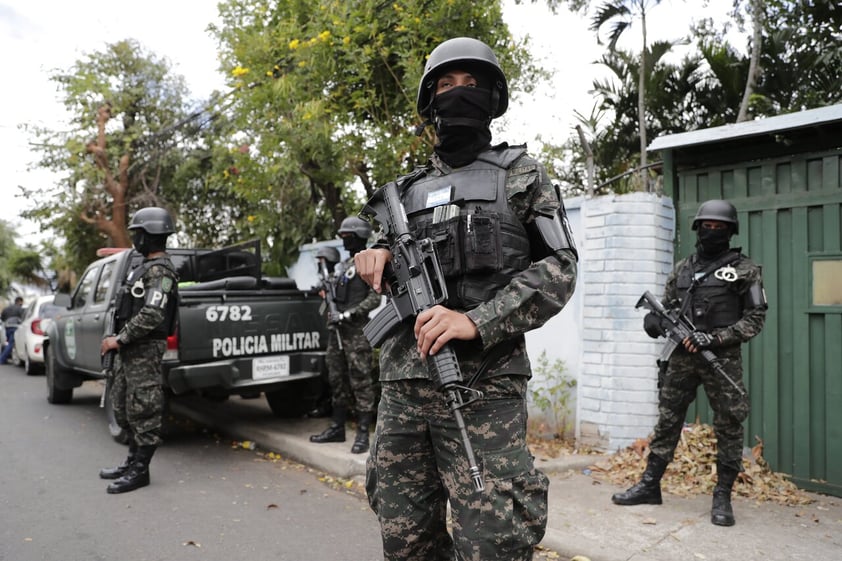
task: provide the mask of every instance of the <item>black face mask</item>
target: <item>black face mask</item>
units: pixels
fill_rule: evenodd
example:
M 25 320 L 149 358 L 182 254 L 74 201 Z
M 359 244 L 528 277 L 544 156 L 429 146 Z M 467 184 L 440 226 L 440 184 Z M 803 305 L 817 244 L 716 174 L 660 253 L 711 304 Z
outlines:
M 135 249 L 140 253 L 145 256 L 149 254 L 150 250 L 149 245 L 149 239 L 143 230 L 138 229 L 134 231 L 133 238 L 133 244 Z
M 351 256 L 355 255 L 361 251 L 366 248 L 366 240 L 364 240 L 355 235 L 349 235 L 347 236 L 342 236 L 343 247 L 348 251 Z
M 443 161 L 454 167 L 460 167 L 468 164 L 475 160 L 477 155 L 490 146 L 491 134 L 489 127 L 491 119 L 491 91 L 482 88 L 460 86 L 451 89 L 435 96 L 432 106 L 432 119 L 435 126 L 438 142 L 435 146 L 435 151 Z
M 137 229 L 133 231 L 133 246 L 137 251 L 146 257 L 151 253 L 165 251 L 167 235 L 161 235 L 149 234 L 144 231 L 145 230 Z
M 697 249 L 700 255 L 704 257 L 715 257 L 723 253 L 728 250 L 730 246 L 731 228 L 715 229 L 710 229 L 699 226 L 697 233 Z

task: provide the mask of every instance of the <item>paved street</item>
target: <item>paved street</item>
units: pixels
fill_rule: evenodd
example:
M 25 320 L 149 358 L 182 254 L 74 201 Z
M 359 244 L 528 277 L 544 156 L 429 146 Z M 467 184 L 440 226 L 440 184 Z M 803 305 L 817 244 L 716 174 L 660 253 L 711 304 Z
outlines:
M 125 495 L 107 495 L 105 489 L 107 483 L 96 476 L 99 468 L 122 460 L 127 449 L 112 440 L 106 428 L 104 411 L 98 407 L 100 385 L 88 382 L 76 391 L 71 405 L 57 406 L 47 403 L 44 377 L 26 377 L 22 369 L 6 365 L 0 369 L 0 561 L 165 561 L 199 559 L 204 561 L 265 560 L 373 561 L 382 557 L 377 523 L 365 500 L 319 481 L 321 474 L 289 461 L 269 461 L 254 451 L 232 448 L 230 439 L 205 430 L 185 419 L 170 420 L 165 445 L 159 449 L 151 465 L 152 485 Z

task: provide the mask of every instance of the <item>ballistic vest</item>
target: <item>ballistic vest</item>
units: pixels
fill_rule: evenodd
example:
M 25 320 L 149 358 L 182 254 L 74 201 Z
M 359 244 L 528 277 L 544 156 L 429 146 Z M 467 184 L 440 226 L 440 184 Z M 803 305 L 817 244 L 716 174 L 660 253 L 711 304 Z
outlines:
M 331 280 L 334 284 L 335 297 L 334 300 L 338 311 L 342 312 L 352 308 L 364 300 L 368 295 L 370 289 L 363 279 L 356 274 L 353 258 L 341 263 L 336 266 L 334 278 Z
M 416 239 L 431 238 L 447 284 L 448 297 L 447 308 L 469 310 L 492 298 L 496 291 L 506 285 L 516 273 L 527 268 L 531 264 L 529 239 L 523 226 L 509 208 L 506 190 L 508 168 L 526 152 L 524 147 L 504 147 L 482 152 L 474 162 L 443 175 L 432 172 L 420 173 L 404 184 L 401 196 L 412 232 Z
M 740 258 L 723 265 L 697 281 L 694 289 L 689 291 L 695 277 L 709 266 L 711 262 L 699 263 L 698 256 L 694 255 L 677 274 L 676 285 L 679 298 L 683 306 L 685 299 L 689 298 L 689 302 L 686 306 L 688 316 L 699 331 L 709 332 L 713 329 L 731 326 L 741 319 L 743 311 L 743 299 L 739 292 L 739 286 L 736 280 L 727 280 L 729 276 L 715 273 L 723 268 L 732 267 L 739 262 Z
M 125 323 L 138 314 L 145 304 L 145 295 L 136 296 L 132 292 L 132 286 L 148 272 L 155 265 L 161 266 L 169 272 L 173 281 L 173 289 L 168 302 L 164 321 L 144 337 L 144 339 L 160 340 L 165 339 L 175 331 L 178 296 L 177 289 L 177 275 L 168 256 L 149 260 L 145 259 L 141 264 L 130 272 L 117 294 L 117 305 L 115 317 L 115 333 L 120 331 Z

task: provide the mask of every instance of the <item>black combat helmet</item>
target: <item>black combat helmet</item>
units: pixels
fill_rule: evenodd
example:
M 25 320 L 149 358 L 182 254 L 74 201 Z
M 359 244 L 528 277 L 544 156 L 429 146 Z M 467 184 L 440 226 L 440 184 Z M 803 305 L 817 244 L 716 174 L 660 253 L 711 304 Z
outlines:
M 133 216 L 130 224 L 128 230 L 135 230 L 140 229 L 151 235 L 168 235 L 174 233 L 174 224 L 169 212 L 162 208 L 158 207 L 148 207 L 138 210 Z
M 323 258 L 326 262 L 335 264 L 341 260 L 340 254 L 337 248 L 330 246 L 322 246 L 317 250 L 316 254 L 316 258 L 319 259 Z
M 732 225 L 732 234 L 739 234 L 739 223 L 736 208 L 728 201 L 717 199 L 704 202 L 699 208 L 692 224 L 692 230 L 697 230 L 701 221 L 710 220 L 724 222 Z
M 354 234 L 361 239 L 366 240 L 368 239 L 372 232 L 372 227 L 370 223 L 358 217 L 347 217 L 342 222 L 338 231 L 339 235 L 350 233 Z
M 417 96 L 417 110 L 420 115 L 428 120 L 431 116 L 431 104 L 437 79 L 445 70 L 457 67 L 462 70 L 476 72 L 492 83 L 483 86 L 492 90 L 492 118 L 496 118 L 504 114 L 508 105 L 508 91 L 506 78 L 495 55 L 489 46 L 477 39 L 466 37 L 458 37 L 443 42 L 432 51 L 425 65 Z

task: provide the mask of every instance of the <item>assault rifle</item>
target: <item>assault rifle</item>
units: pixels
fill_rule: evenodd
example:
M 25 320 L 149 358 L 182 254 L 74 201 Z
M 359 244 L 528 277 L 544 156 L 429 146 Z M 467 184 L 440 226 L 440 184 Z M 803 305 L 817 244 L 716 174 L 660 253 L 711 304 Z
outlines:
M 667 342 L 663 348 L 658 363 L 666 363 L 675 349 L 679 345 L 696 330 L 695 325 L 679 310 L 669 311 L 649 291 L 645 291 L 636 304 L 635 308 L 644 307 L 656 315 L 660 322 L 663 335 L 667 338 Z M 746 398 L 745 390 L 736 383 L 728 374 L 721 365 L 717 356 L 708 349 L 700 349 L 699 353 L 708 365 L 712 367 L 716 373 L 724 377 L 731 385 L 735 387 L 742 397 Z
M 117 353 L 117 349 L 111 349 L 101 356 L 101 363 L 102 373 L 106 382 L 105 387 L 101 396 L 99 407 L 103 408 L 105 404 L 106 396 L 109 390 L 109 386 L 113 383 L 113 372 L 115 357 Z M 116 335 L 115 322 L 115 310 L 113 305 L 107 313 L 105 321 L 103 338 Z
M 321 282 L 325 295 L 325 300 L 330 318 L 338 316 L 339 312 L 335 303 L 335 286 L 330 280 L 330 273 L 328 272 L 326 259 L 323 257 L 319 257 L 319 270 L 318 275 Z M 335 331 L 337 339 L 337 345 L 340 351 L 343 349 L 340 333 L 338 327 L 333 323 L 329 323 L 329 328 Z
M 386 306 L 364 327 L 364 333 L 373 347 L 378 347 L 393 328 L 405 320 L 446 301 L 447 291 L 443 275 L 432 241 L 428 238 L 417 240 L 410 232 L 406 213 L 399 196 L 397 183 L 391 182 L 376 192 L 362 210 L 361 215 L 372 217 L 382 225 L 389 240 L 392 259 L 384 274 L 388 286 L 389 296 Z M 462 385 L 463 379 L 456 354 L 448 342 L 434 355 L 427 355 L 426 360 L 429 375 L 437 390 L 443 392 L 459 431 L 469 467 L 469 473 L 477 491 L 483 491 L 484 485 L 467 432 L 461 410 L 466 405 L 482 397 L 482 392 Z M 463 397 L 463 393 L 470 396 L 467 401 Z

